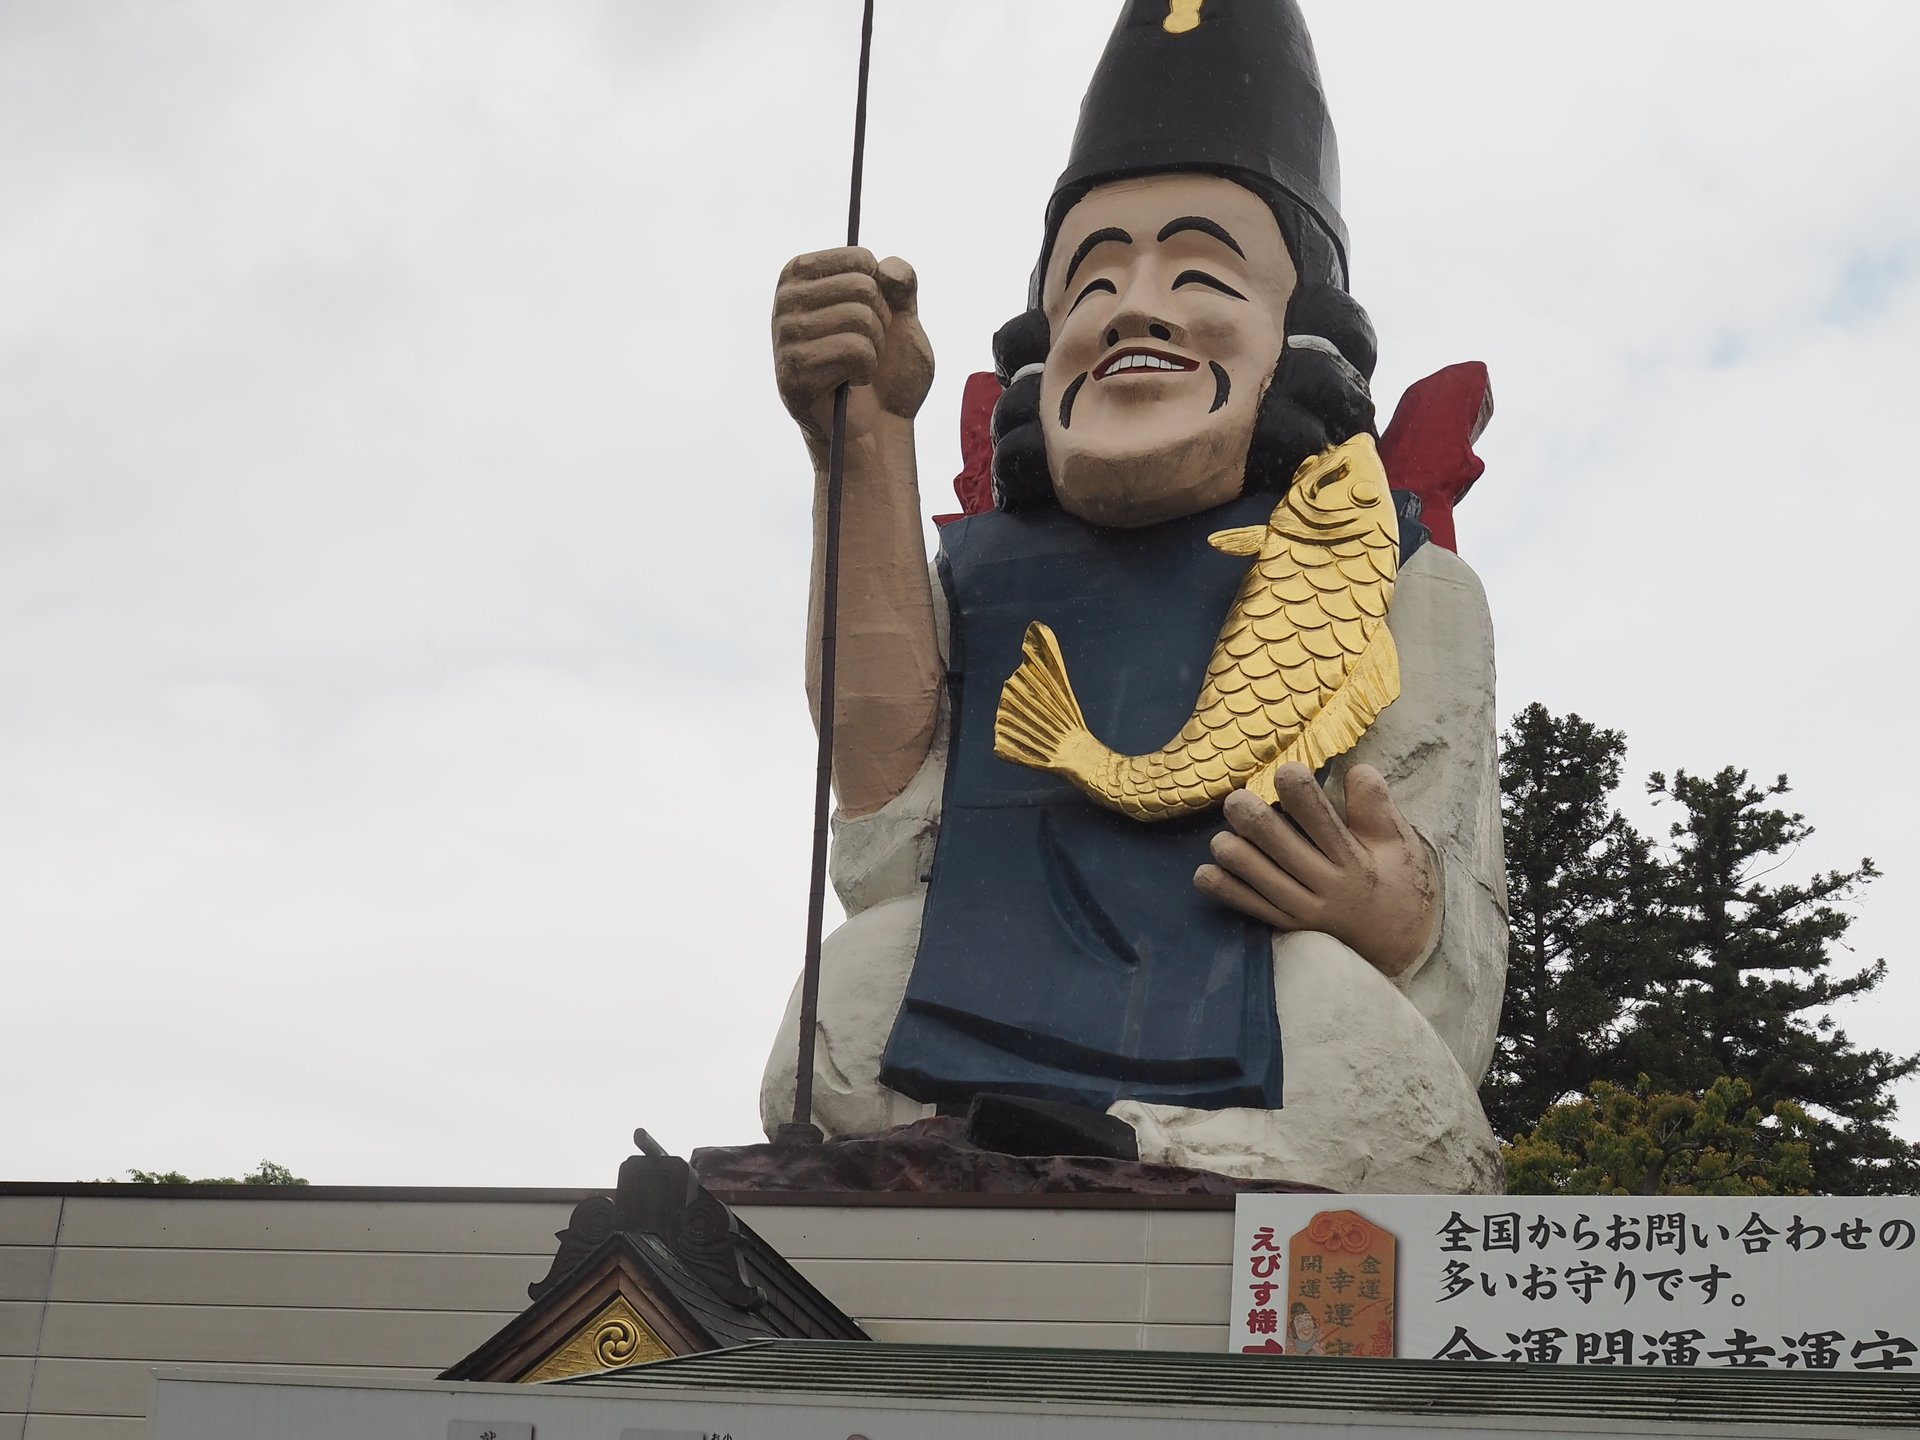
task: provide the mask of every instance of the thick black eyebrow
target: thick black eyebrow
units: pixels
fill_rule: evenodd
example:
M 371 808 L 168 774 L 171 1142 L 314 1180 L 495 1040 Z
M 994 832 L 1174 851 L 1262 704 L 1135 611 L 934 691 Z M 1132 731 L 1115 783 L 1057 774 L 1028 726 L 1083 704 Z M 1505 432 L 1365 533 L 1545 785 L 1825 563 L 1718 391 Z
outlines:
M 1176 234 L 1188 231 L 1194 231 L 1205 234 L 1224 244 L 1243 259 L 1246 253 L 1225 228 L 1208 218 L 1195 215 L 1190 215 L 1172 219 L 1158 232 L 1157 241 L 1163 243 Z
M 1131 244 L 1133 239 L 1128 232 L 1117 227 L 1105 227 L 1090 234 L 1082 241 L 1073 253 L 1063 280 L 1063 290 L 1070 284 L 1074 273 L 1090 251 L 1098 245 L 1110 241 Z
M 1118 295 L 1117 288 L 1113 282 L 1105 278 L 1101 277 L 1093 280 L 1082 290 L 1069 308 L 1068 314 L 1071 314 L 1074 309 L 1091 294 L 1103 291 L 1112 294 Z

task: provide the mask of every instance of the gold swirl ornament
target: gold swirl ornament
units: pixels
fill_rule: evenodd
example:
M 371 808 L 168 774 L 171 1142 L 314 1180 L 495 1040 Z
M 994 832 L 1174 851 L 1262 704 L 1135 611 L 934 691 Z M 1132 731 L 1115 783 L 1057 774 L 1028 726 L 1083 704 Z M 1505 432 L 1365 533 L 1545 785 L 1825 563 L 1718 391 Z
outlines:
M 1214 647 L 1192 715 L 1165 747 L 1146 755 L 1120 755 L 1092 736 L 1072 688 L 1057 637 L 1039 621 L 1025 631 L 1022 662 L 1003 687 L 996 715 L 994 753 L 1003 760 L 1061 775 L 1099 803 L 1139 821 L 1157 821 L 1206 811 L 1240 786 L 1274 802 L 1273 772 L 1293 760 L 1314 769 L 1351 748 L 1401 691 L 1397 653 L 1386 621 L 1399 559 L 1398 521 L 1373 440 L 1363 433 L 1302 463 L 1266 524 L 1215 532 L 1207 541 L 1225 554 L 1253 557 Z
M 518 1383 L 538 1383 L 673 1357 L 673 1351 L 624 1297 L 616 1294 L 606 1305 L 567 1339 L 562 1345 L 522 1377 Z

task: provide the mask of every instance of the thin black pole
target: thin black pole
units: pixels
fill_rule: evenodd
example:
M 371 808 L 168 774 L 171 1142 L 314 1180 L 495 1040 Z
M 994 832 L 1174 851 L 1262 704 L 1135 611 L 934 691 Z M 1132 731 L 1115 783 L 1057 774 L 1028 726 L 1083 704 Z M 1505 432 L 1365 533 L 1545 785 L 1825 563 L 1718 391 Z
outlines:
M 818 740 L 811 872 L 800 1010 L 795 1104 L 792 1125 L 782 1128 L 781 1141 L 819 1141 L 820 1133 L 811 1123 L 812 1096 L 831 801 L 831 783 L 836 704 L 838 568 L 848 386 L 841 384 L 834 395 L 825 506 L 821 607 Z M 847 238 L 849 248 L 859 243 L 869 72 L 874 2 L 864 0 L 858 68 Z

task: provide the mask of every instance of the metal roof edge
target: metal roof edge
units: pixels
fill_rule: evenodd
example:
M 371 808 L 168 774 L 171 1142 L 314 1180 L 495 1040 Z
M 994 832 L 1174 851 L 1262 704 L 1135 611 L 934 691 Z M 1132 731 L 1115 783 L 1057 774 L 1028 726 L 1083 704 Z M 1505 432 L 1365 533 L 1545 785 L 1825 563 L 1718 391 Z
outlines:
M 576 1203 L 592 1196 L 613 1193 L 605 1187 L 420 1186 L 338 1185 L 272 1186 L 229 1184 L 169 1185 L 104 1181 L 0 1181 L 0 1197 L 64 1197 L 134 1199 L 184 1199 L 298 1201 L 359 1201 L 381 1203 Z M 1235 1197 L 1219 1196 L 1059 1193 L 1013 1194 L 993 1192 L 928 1192 L 754 1191 L 713 1189 L 709 1192 L 729 1208 L 918 1209 L 1094 1210 L 1231 1213 Z

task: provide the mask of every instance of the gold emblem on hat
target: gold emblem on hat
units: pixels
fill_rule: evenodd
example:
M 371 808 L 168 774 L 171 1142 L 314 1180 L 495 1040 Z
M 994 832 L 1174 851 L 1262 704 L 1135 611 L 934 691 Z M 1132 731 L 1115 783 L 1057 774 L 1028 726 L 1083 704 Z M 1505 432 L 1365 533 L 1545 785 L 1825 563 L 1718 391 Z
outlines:
M 1169 0 L 1169 11 L 1163 22 L 1163 29 L 1168 33 L 1177 35 L 1187 33 L 1197 28 L 1200 23 L 1200 14 L 1204 0 Z

